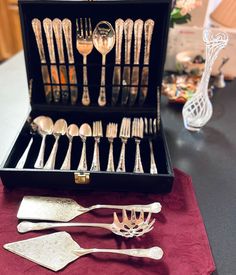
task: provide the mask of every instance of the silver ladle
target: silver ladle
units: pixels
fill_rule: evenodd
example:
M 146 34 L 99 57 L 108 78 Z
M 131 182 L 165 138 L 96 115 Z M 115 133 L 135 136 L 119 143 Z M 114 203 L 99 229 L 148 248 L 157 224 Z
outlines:
M 56 121 L 53 127 L 53 134 L 55 138 L 55 141 L 52 150 L 48 159 L 44 167 L 42 168 L 46 169 L 53 170 L 55 166 L 56 155 L 58 147 L 58 143 L 60 136 L 65 134 L 67 130 L 67 123 L 64 119 L 60 119 Z
M 79 129 L 77 125 L 76 124 L 72 124 L 68 126 L 67 133 L 66 133 L 69 140 L 69 144 L 65 158 L 63 163 L 61 167 L 61 170 L 70 170 L 71 166 L 71 153 L 73 137 L 75 137 L 79 135 Z

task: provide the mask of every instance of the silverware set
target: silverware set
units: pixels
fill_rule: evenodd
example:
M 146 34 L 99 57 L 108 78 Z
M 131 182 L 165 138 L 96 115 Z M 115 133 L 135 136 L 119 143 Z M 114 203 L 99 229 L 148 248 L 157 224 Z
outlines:
M 94 48 L 101 54 L 101 77 L 100 84 L 96 83 L 95 87 L 99 87 L 99 93 L 97 101 L 98 106 L 103 106 L 107 105 L 107 88 L 110 84 L 106 78 L 106 69 L 107 71 L 106 57 L 115 46 L 115 55 L 113 76 L 112 80 L 111 99 L 111 105 L 117 105 L 120 99 L 120 104 L 124 106 L 128 104 L 132 106 L 136 103 L 143 105 L 146 99 L 148 93 L 149 75 L 149 63 L 154 21 L 151 19 L 144 21 L 140 19 L 135 20 L 129 19 L 124 20 L 120 18 L 115 21 L 115 31 L 109 21 L 100 21 L 92 30 L 92 23 L 90 18 L 80 18 L 76 20 L 76 33 L 75 46 L 78 52 L 83 58 L 83 75 L 81 83 L 82 91 L 82 95 L 81 104 L 88 107 L 91 103 L 91 94 L 94 99 L 94 92 L 89 88 L 90 84 L 88 72 L 88 59 Z M 66 18 L 62 20 L 57 18 L 53 19 L 45 18 L 42 22 L 35 17 L 32 21 L 32 26 L 35 36 L 41 63 L 41 72 L 44 85 L 45 100 L 49 103 L 56 102 L 76 104 L 78 100 L 78 85 L 75 65 L 72 29 L 72 24 L 70 20 Z M 46 58 L 44 44 L 46 38 L 47 51 L 49 55 L 49 59 Z M 143 55 L 141 58 L 141 50 L 144 47 Z M 64 56 L 67 51 L 67 60 Z M 124 42 L 124 50 L 122 46 Z M 142 44 L 144 39 L 144 46 Z
M 107 160 L 106 171 L 111 172 L 126 172 L 126 148 L 130 139 L 134 140 L 135 144 L 135 154 L 133 170 L 134 173 L 144 173 L 143 165 L 142 161 L 140 144 L 142 145 L 144 137 L 149 142 L 142 146 L 144 151 L 148 144 L 150 155 L 150 169 L 145 173 L 158 174 L 153 145 L 153 140 L 155 140 L 157 133 L 156 119 L 148 118 L 136 117 L 132 119 L 127 117 L 122 118 L 120 127 L 118 127 L 118 123 L 107 123 L 105 135 L 103 133 L 103 126 L 101 120 L 92 122 L 92 128 L 88 123 L 84 123 L 79 127 L 75 124 L 68 125 L 65 119 L 57 119 L 54 124 L 50 117 L 44 116 L 39 116 L 34 119 L 31 126 L 41 137 L 41 143 L 36 160 L 33 166 L 40 169 L 51 170 L 55 169 L 56 157 L 61 136 L 66 135 L 68 140 L 67 148 L 63 163 L 60 167 L 61 170 L 71 170 L 71 159 L 73 139 L 80 137 L 82 143 L 82 147 L 80 159 L 77 169 L 79 171 L 101 171 L 100 160 L 101 154 L 104 163 L 104 149 L 100 147 L 100 141 L 105 138 L 109 144 L 109 150 Z M 23 168 L 24 166 L 33 143 L 33 137 L 32 137 L 16 166 L 18 168 Z M 93 155 L 90 168 L 88 168 L 87 157 L 87 147 L 86 143 L 87 139 L 93 137 L 94 141 Z M 113 146 L 114 140 L 118 138 L 118 135 L 121 143 L 121 147 L 118 164 L 115 169 Z M 54 136 L 54 142 L 46 162 L 45 161 L 45 152 L 47 136 Z
M 161 204 L 156 202 L 146 205 L 105 205 L 99 204 L 86 208 L 80 205 L 75 201 L 69 198 L 44 197 L 40 196 L 25 196 L 20 205 L 17 215 L 17 219 L 27 219 L 17 224 L 17 229 L 19 233 L 25 233 L 33 231 L 39 231 L 49 229 L 68 227 L 93 227 L 105 229 L 110 231 L 114 234 L 126 238 L 140 237 L 154 229 L 155 218 L 151 220 L 152 213 L 159 213 L 161 210 Z M 5 244 L 4 248 L 12 252 L 36 263 L 52 270 L 57 271 L 63 268 L 68 264 L 78 258 L 89 253 L 100 252 L 123 254 L 131 256 L 151 258 L 157 260 L 161 259 L 163 255 L 163 251 L 159 246 L 143 249 L 85 249 L 80 247 L 71 237 L 67 232 L 60 232 L 49 234 L 12 243 Z M 101 208 L 114 209 L 119 209 L 123 211 L 121 220 L 115 211 L 113 214 L 113 223 L 69 222 L 67 222 L 76 217 L 92 210 Z M 32 220 L 42 220 L 39 222 L 32 222 Z M 54 259 L 60 259 L 57 261 Z

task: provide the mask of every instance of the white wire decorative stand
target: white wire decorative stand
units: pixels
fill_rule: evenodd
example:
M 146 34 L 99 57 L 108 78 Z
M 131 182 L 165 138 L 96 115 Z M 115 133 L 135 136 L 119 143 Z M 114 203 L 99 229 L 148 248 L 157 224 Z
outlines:
M 206 48 L 206 58 L 204 71 L 196 92 L 191 99 L 186 102 L 183 108 L 182 112 L 184 124 L 185 128 L 191 131 L 199 131 L 210 119 L 212 115 L 213 111 L 212 105 L 209 99 L 208 94 L 208 86 L 211 73 L 213 65 L 220 51 L 227 45 L 228 41 L 228 36 L 225 32 L 221 32 L 215 35 L 208 29 L 203 30 L 203 40 L 205 44 Z

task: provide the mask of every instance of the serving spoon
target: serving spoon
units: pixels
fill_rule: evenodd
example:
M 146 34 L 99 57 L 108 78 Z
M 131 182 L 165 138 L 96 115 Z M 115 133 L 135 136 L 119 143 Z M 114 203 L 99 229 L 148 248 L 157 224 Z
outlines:
M 67 130 L 67 122 L 63 119 L 58 119 L 55 123 L 53 127 L 53 131 L 52 131 L 55 138 L 55 141 L 52 150 L 48 159 L 44 167 L 42 168 L 47 169 L 51 170 L 54 169 L 55 165 L 56 155 L 58 147 L 58 143 L 60 136 L 65 134 Z
M 72 144 L 73 138 L 79 135 L 79 129 L 77 125 L 76 124 L 72 124 L 68 126 L 67 132 L 66 134 L 69 140 L 69 144 L 65 158 L 63 163 L 61 167 L 61 170 L 69 170 L 71 167 L 71 154 Z
M 34 168 L 43 168 L 44 162 L 44 158 L 45 146 L 46 136 L 52 134 L 53 126 L 53 122 L 51 118 L 49 117 L 44 117 L 40 122 L 38 129 L 39 134 L 42 136 L 42 139 L 40 148 L 38 156 L 36 161 L 34 165 Z

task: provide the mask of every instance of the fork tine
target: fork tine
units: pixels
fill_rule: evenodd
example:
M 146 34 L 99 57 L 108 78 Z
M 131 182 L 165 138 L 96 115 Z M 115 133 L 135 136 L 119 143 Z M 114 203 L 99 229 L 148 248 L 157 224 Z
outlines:
M 87 18 L 85 18 L 85 36 L 87 39 L 88 35 L 88 25 Z
M 139 120 L 139 133 L 140 131 L 139 135 L 140 133 L 140 138 L 143 138 L 144 132 L 144 122 L 142 118 L 142 116 Z
M 139 216 L 139 220 L 145 221 L 144 220 L 144 211 L 142 209 Z
M 80 20 L 80 34 L 83 38 L 84 37 L 83 26 L 83 22 L 81 17 Z
M 127 213 L 125 209 L 122 209 L 122 218 L 123 222 L 128 220 Z
M 149 121 L 149 134 L 153 134 L 153 127 L 152 122 L 152 118 L 150 118 Z
M 87 19 L 89 20 L 89 36 L 92 36 L 92 31 L 91 18 Z
M 149 212 L 147 218 L 146 217 L 145 223 L 149 223 L 149 222 L 151 218 L 151 212 Z
M 80 36 L 79 29 L 79 25 L 77 17 L 76 20 L 76 32 L 77 36 Z
M 136 213 L 134 209 L 132 209 L 131 212 L 131 223 L 135 223 L 137 218 L 136 217 Z
M 154 224 L 156 220 L 154 219 L 150 222 L 149 227 L 152 227 Z
M 157 124 L 156 123 L 157 119 L 155 118 L 153 121 L 153 126 L 154 134 L 157 134 Z
M 120 222 L 116 212 L 113 212 L 113 223 L 119 224 Z
M 145 134 L 148 134 L 148 122 L 146 116 L 144 119 L 145 130 Z
M 102 122 L 101 120 L 99 123 L 99 136 L 101 136 L 102 138 L 103 135 Z

